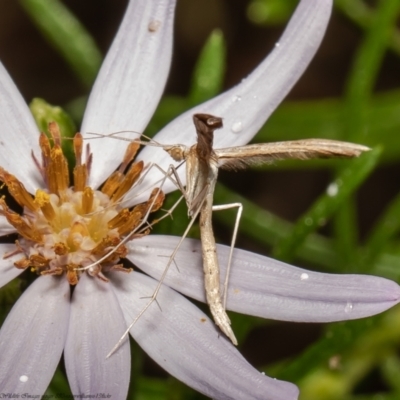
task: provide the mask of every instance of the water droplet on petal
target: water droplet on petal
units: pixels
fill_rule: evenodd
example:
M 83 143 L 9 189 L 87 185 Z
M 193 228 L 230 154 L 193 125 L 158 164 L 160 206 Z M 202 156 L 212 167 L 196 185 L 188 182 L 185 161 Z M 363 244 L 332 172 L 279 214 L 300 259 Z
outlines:
M 307 280 L 309 277 L 310 276 L 306 273 L 302 273 L 300 277 L 301 280 Z
M 231 131 L 234 133 L 239 133 L 243 128 L 243 124 L 241 123 L 243 122 L 237 121 L 233 123 L 231 127 Z
M 19 380 L 24 383 L 28 381 L 29 378 L 27 377 L 29 376 L 23 375 L 21 376 L 20 376 Z
M 279 41 L 278 43 L 277 41 L 275 44 L 275 47 L 279 47 L 280 45 Z
M 157 20 L 151 20 L 148 25 L 148 31 L 153 33 L 157 31 L 158 31 L 161 25 L 161 21 Z
M 338 184 L 334 182 L 328 186 L 328 187 L 326 191 L 328 195 L 328 196 L 333 197 L 337 195 L 338 191 Z
M 242 100 L 241 96 L 237 95 L 235 95 L 234 97 L 233 95 L 232 102 L 240 102 Z
M 349 313 L 351 312 L 353 308 L 353 304 L 351 302 L 347 302 L 347 303 L 344 310 L 346 312 L 344 313 Z

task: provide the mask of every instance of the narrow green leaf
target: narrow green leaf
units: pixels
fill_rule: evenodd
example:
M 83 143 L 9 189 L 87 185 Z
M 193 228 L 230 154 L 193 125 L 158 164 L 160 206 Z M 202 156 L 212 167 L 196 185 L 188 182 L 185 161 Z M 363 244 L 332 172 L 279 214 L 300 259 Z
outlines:
M 265 142 L 287 140 L 294 140 L 314 137 L 334 139 L 342 139 L 341 135 L 343 122 L 342 117 L 342 105 L 339 99 L 323 99 L 316 101 L 288 102 L 281 105 L 258 133 L 256 138 L 258 142 Z M 369 133 L 363 140 L 363 144 L 373 147 L 377 145 L 383 146 L 385 151 L 382 155 L 381 161 L 386 163 L 399 161 L 400 155 L 400 115 L 399 111 L 400 91 L 394 90 L 374 96 L 367 105 L 365 119 L 365 128 Z
M 357 207 L 355 200 L 351 195 L 346 201 L 343 202 L 334 219 L 333 220 L 333 228 L 335 239 L 335 248 L 337 252 L 339 260 L 339 263 L 337 267 L 337 272 L 355 272 L 361 264 L 356 262 L 355 263 L 356 255 L 355 249 L 357 248 L 359 234 L 358 230 Z
M 289 363 L 285 363 L 280 367 L 274 371 L 279 379 L 295 382 L 308 375 L 314 369 L 320 365 L 324 365 L 332 356 L 339 354 L 351 347 L 356 341 L 370 329 L 377 325 L 381 316 L 355 321 L 344 322 L 328 325 L 322 338 L 317 342 L 309 347 L 299 356 Z
M 400 254 L 394 254 L 389 252 L 385 252 L 378 257 L 372 267 L 370 271 L 368 266 L 365 270 L 374 274 L 391 279 L 398 282 L 400 281 L 400 267 L 399 269 L 400 261 Z
M 207 100 L 215 96 L 221 91 L 226 67 L 226 47 L 223 35 L 221 31 L 217 29 L 212 32 L 201 52 L 194 70 L 189 98 L 192 104 L 198 104 Z
M 358 395 L 352 396 L 348 399 L 343 399 L 346 400 L 398 400 L 399 398 L 399 394 L 397 393 L 375 393 L 377 394 L 369 395 Z
M 87 88 L 91 87 L 93 83 L 101 64 L 102 56 L 94 40 L 85 28 L 65 5 L 60 0 L 20 0 L 20 3 L 45 37 L 51 44 L 64 58 L 79 79 Z
M 364 40 L 358 50 L 350 73 L 346 87 L 345 101 L 344 106 L 344 123 L 346 133 L 345 140 L 360 141 L 369 133 L 365 130 L 366 120 L 366 107 L 369 101 L 376 78 L 385 53 L 390 33 L 395 25 L 400 6 L 400 0 L 386 0 L 378 3 L 378 6 L 374 16 L 373 21 L 368 30 Z
M 338 399 L 349 398 L 350 394 L 360 390 L 364 391 L 371 386 L 366 378 L 375 368 L 386 361 L 389 354 L 396 354 L 396 350 L 399 344 L 399 336 L 400 330 L 398 309 L 394 308 L 385 314 L 362 321 L 357 321 L 338 324 L 339 328 L 346 327 L 350 329 L 342 333 L 343 344 L 336 343 L 336 352 L 324 360 L 320 358 L 321 364 L 307 373 L 298 383 L 305 399 L 313 400 L 326 399 Z M 328 355 L 330 345 L 326 341 L 324 346 L 320 346 L 320 351 Z M 328 381 L 326 386 L 319 384 L 324 380 Z M 335 330 L 336 334 L 340 334 L 340 330 Z M 358 330 L 363 327 L 364 331 Z M 320 344 L 325 341 L 321 339 Z
M 297 4 L 297 0 L 253 0 L 249 5 L 247 9 L 247 14 L 250 21 L 256 24 L 261 24 L 269 26 L 279 25 L 285 23 L 289 19 L 295 8 Z
M 388 312 L 364 319 L 351 321 L 341 322 L 328 325 L 325 329 L 325 333 L 318 342 L 312 345 L 302 354 L 291 362 L 277 367 L 279 371 L 277 376 L 281 379 L 297 382 L 302 378 L 306 376 L 314 369 L 327 364 L 328 360 L 333 356 L 341 355 L 343 357 L 356 360 L 361 358 L 366 354 L 370 360 L 380 361 L 385 359 L 386 355 L 396 350 L 400 340 L 399 309 L 395 307 Z
M 391 354 L 385 359 L 382 365 L 381 369 L 384 380 L 400 395 L 400 383 L 399 379 L 400 373 L 400 360 L 397 354 Z
M 345 14 L 349 19 L 357 24 L 361 27 L 368 30 L 373 21 L 374 16 L 374 12 L 372 8 L 365 2 L 361 0 L 335 0 L 335 6 Z M 400 56 L 400 31 L 394 26 L 390 36 L 388 46 L 392 50 Z
M 368 395 L 359 395 L 345 396 L 347 397 L 336 399 L 339 400 L 397 400 L 399 399 L 399 395 L 398 393 L 394 393 L 378 392 L 380 393 L 376 393 Z
M 363 258 L 363 261 L 366 266 L 372 265 L 385 248 L 388 243 L 400 230 L 400 193 L 389 205 L 386 210 L 380 218 L 366 241 L 365 246 L 366 253 Z
M 313 205 L 297 222 L 291 234 L 284 239 L 280 241 L 274 249 L 274 256 L 281 259 L 289 260 L 293 258 L 297 250 L 309 234 L 315 231 L 331 217 L 331 216 L 350 195 L 356 190 L 372 171 L 378 161 L 381 151 L 380 147 L 373 150 L 362 155 L 357 159 L 352 161 L 337 177 L 334 181 Z
M 348 80 L 345 91 L 345 100 L 343 104 L 343 138 L 348 141 L 363 142 L 368 135 L 367 124 L 367 106 L 370 99 L 377 75 L 385 53 L 389 37 L 395 23 L 400 4 L 400 0 L 386 0 L 378 3 L 374 18 L 356 55 Z M 336 245 L 345 268 L 353 264 L 356 257 L 354 250 L 357 244 L 358 236 L 355 208 L 355 200 L 349 195 L 342 208 L 338 209 L 334 222 Z M 337 174 L 341 174 L 340 168 Z
M 146 129 L 145 134 L 150 137 L 152 137 L 160 130 L 172 120 L 177 117 L 185 111 L 191 108 L 191 104 L 189 100 L 185 98 L 177 96 L 164 96 L 161 100 L 149 124 Z
M 293 225 L 270 212 L 265 210 L 219 183 L 216 187 L 214 198 L 216 204 L 223 204 L 235 202 L 240 202 L 243 206 L 243 212 L 239 227 L 240 233 L 269 248 L 274 245 L 280 240 L 287 237 L 293 231 Z M 338 259 L 332 245 L 328 239 L 318 234 L 310 234 L 305 240 L 303 245 L 298 251 L 299 258 L 303 260 L 326 269 L 334 270 L 338 262 Z M 214 213 L 213 218 L 218 221 L 232 228 L 233 224 L 233 220 L 229 214 L 224 212 Z
M 268 248 L 274 245 L 281 239 L 288 237 L 293 231 L 294 225 L 263 209 L 252 202 L 227 188 L 219 182 L 216 187 L 215 195 L 214 199 L 216 204 L 223 204 L 235 202 L 240 202 L 243 206 L 243 212 L 239 227 L 239 232 L 254 240 L 255 242 L 265 246 Z M 304 243 L 298 249 L 296 255 L 301 260 L 316 266 L 320 269 L 328 271 L 336 271 L 340 265 L 339 258 L 333 242 L 334 241 L 316 233 L 312 233 L 304 239 Z M 370 272 L 396 281 L 400 281 L 400 254 L 396 254 L 385 252 L 378 257 Z M 230 215 L 224 212 L 219 212 L 212 215 L 215 220 L 227 226 L 231 229 L 233 226 L 233 221 Z
M 366 37 L 359 49 L 348 82 L 346 99 L 344 105 L 344 123 L 347 134 L 346 139 L 358 141 L 368 136 L 367 122 L 368 104 L 380 65 L 383 59 L 390 35 L 394 28 L 400 7 L 400 0 L 386 0 L 379 3 L 372 22 L 369 27 Z M 339 211 L 335 225 L 336 229 L 337 245 L 342 255 L 350 262 L 350 254 L 355 245 L 356 239 L 347 235 L 343 235 L 343 232 L 351 232 L 356 225 L 354 215 L 351 219 L 345 208 L 355 207 L 348 205 Z M 372 239 L 373 250 L 368 250 L 367 256 L 360 265 L 367 266 L 377 255 L 384 244 L 383 240 L 391 234 L 387 229 L 389 224 L 381 225 L 385 222 L 380 223 L 380 233 Z M 385 232 L 381 237 L 383 228 Z

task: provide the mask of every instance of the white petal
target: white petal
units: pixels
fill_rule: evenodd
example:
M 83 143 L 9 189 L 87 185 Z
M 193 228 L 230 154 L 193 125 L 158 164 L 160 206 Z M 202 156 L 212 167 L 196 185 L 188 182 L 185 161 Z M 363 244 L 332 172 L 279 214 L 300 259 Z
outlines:
M 130 130 L 138 132 L 143 132 L 155 109 L 163 92 L 169 69 L 172 51 L 172 34 L 175 0 L 131 0 L 129 4 L 122 23 L 100 71 L 90 97 L 82 127 L 82 132 L 85 137 L 93 137 L 85 133 L 91 132 L 108 134 L 123 130 Z M 92 140 L 90 143 L 94 156 L 90 180 L 93 187 L 100 185 L 121 162 L 128 143 L 113 139 Z
M 178 379 L 202 393 L 214 399 L 241 399 L 286 400 L 297 399 L 298 391 L 293 384 L 269 378 L 255 369 L 246 361 L 232 344 L 219 334 L 214 325 L 206 315 L 185 298 L 169 288 L 165 286 L 160 289 L 157 300 L 162 310 L 154 302 L 132 328 L 130 332 L 139 345 L 162 367 Z M 139 298 L 151 295 L 157 283 L 152 279 L 142 274 L 134 272 L 127 276 L 123 276 L 119 273 L 113 273 L 111 279 L 117 287 L 116 293 L 124 313 L 127 324 L 131 322 L 138 314 L 148 300 Z
M 250 141 L 295 84 L 306 68 L 317 50 L 324 35 L 330 16 L 332 5 L 332 0 L 302 0 L 299 4 L 277 46 L 273 50 L 263 62 L 246 78 L 240 84 L 215 98 L 195 107 L 174 120 L 155 136 L 155 140 L 163 144 L 183 144 L 190 145 L 195 143 L 196 137 L 192 116 L 196 113 L 208 113 L 224 118 L 224 128 L 215 132 L 214 148 L 243 145 Z M 165 169 L 173 162 L 169 155 L 160 148 L 147 147 L 140 154 L 138 158 L 149 162 L 157 163 Z M 161 173 L 150 174 L 144 184 L 151 187 L 151 183 L 160 179 Z M 166 192 L 176 189 L 170 182 L 162 189 Z M 183 184 L 186 179 L 182 176 Z
M 42 185 L 42 179 L 38 171 L 33 162 L 31 155 L 33 149 L 36 155 L 40 154 L 38 145 L 39 135 L 38 129 L 32 116 L 24 100 L 3 65 L 0 62 L 0 124 L 1 128 L 0 133 L 0 166 L 18 178 L 29 192 L 34 193 L 37 187 Z
M 64 355 L 67 373 L 72 393 L 91 395 L 95 393 L 109 393 L 113 399 L 125 399 L 127 395 L 130 375 L 130 356 L 129 341 L 125 342 L 112 357 L 106 359 L 106 355 L 115 344 L 126 329 L 125 320 L 117 300 L 111 287 L 111 283 L 105 283 L 96 278 L 91 278 L 83 274 L 73 293 L 70 322 Z
M 8 235 L 9 234 L 16 233 L 16 229 L 10 224 L 4 216 L 0 216 L 0 236 Z
M 50 277 L 40 277 L 31 284 L 11 310 L 0 331 L 0 386 L 2 393 L 28 393 L 32 395 L 42 395 L 48 386 L 60 359 L 64 345 L 68 326 L 70 303 L 70 289 L 66 279 Z
M 379 277 L 364 275 L 327 274 L 304 270 L 264 256 L 235 248 L 231 270 L 227 302 L 227 308 L 241 313 L 279 320 L 303 322 L 326 322 L 355 319 L 377 314 L 397 304 L 400 300 L 400 288 L 395 282 Z M 172 264 L 164 283 L 188 296 L 205 302 L 200 241 L 186 238 L 174 260 L 180 271 Z M 129 259 L 145 272 L 157 279 L 161 276 L 169 256 L 179 240 L 177 237 L 151 235 L 131 242 Z M 222 281 L 225 275 L 229 250 L 228 246 L 218 245 L 217 249 Z
M 14 255 L 10 257 L 4 258 L 5 254 L 14 252 L 16 248 L 14 243 L 0 243 L 0 287 L 2 287 L 8 283 L 24 271 L 15 267 L 13 263 L 19 259 L 22 258 L 21 254 Z

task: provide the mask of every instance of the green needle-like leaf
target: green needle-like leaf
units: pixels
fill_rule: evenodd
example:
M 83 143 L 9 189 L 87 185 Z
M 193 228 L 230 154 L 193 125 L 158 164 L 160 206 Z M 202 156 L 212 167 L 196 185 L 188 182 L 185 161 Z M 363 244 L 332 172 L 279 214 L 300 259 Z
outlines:
M 217 184 L 214 198 L 216 204 L 223 204 L 235 202 L 240 202 L 243 206 L 243 212 L 239 227 L 240 234 L 243 234 L 260 244 L 268 248 L 276 244 L 279 240 L 287 237 L 293 232 L 294 226 L 290 223 L 262 208 L 219 183 Z M 296 254 L 299 259 L 328 271 L 336 271 L 340 265 L 339 261 L 339 257 L 335 249 L 333 241 L 325 237 L 314 232 L 310 234 L 304 239 L 304 243 L 298 248 Z M 397 265 L 400 265 L 400 255 L 397 255 L 385 252 L 378 257 L 375 264 L 370 272 L 377 275 L 386 277 L 393 280 L 400 280 L 400 270 Z M 233 229 L 233 220 L 229 213 L 223 212 L 217 212 L 212 216 L 215 220 Z
M 387 0 L 379 2 L 373 23 L 372 23 L 363 42 L 357 52 L 348 81 L 346 89 L 346 97 L 344 106 L 345 132 L 346 130 L 345 140 L 361 141 L 368 133 L 365 129 L 366 108 L 381 64 L 383 59 L 391 32 L 395 24 L 400 6 L 400 0 Z
M 316 343 L 312 345 L 302 354 L 289 364 L 287 363 L 279 369 L 279 379 L 293 381 L 297 381 L 306 376 L 314 369 L 320 365 L 325 363 L 333 356 L 341 353 L 350 347 L 364 334 L 371 328 L 371 321 L 373 321 L 372 326 L 376 326 L 380 316 L 372 318 L 356 321 L 352 321 L 333 324 L 327 327 L 324 336 Z
M 363 258 L 363 262 L 367 267 L 372 265 L 385 248 L 388 243 L 400 230 L 400 195 L 397 196 L 390 204 L 375 226 L 365 244 L 366 253 Z
M 312 232 L 316 231 L 321 225 L 325 223 L 340 206 L 361 184 L 371 172 L 376 165 L 378 161 L 381 149 L 377 148 L 360 156 L 359 158 L 351 162 L 337 177 L 327 190 L 302 217 L 300 217 L 291 234 L 287 237 L 279 242 L 274 249 L 274 256 L 281 259 L 289 260 L 293 258 L 297 250 L 301 245 L 306 237 Z
M 366 354 L 370 360 L 380 361 L 386 357 L 389 349 L 394 349 L 399 343 L 399 310 L 395 308 L 386 313 L 364 319 L 331 324 L 325 329 L 325 333 L 321 339 L 316 343 L 312 345 L 302 354 L 290 363 L 280 366 L 278 377 L 281 379 L 297 382 L 302 378 L 306 376 L 314 369 L 319 366 L 326 365 L 329 359 L 333 356 L 339 355 L 357 359 L 361 358 Z
M 316 101 L 288 102 L 281 105 L 255 137 L 258 142 L 268 142 L 286 140 L 294 140 L 315 137 L 341 140 L 343 121 L 342 115 L 343 107 L 339 99 L 323 99 Z M 375 96 L 366 104 L 365 123 L 365 128 L 369 135 L 363 138 L 362 143 L 371 147 L 379 145 L 383 146 L 385 151 L 382 155 L 381 163 L 396 162 L 400 157 L 400 115 L 399 111 L 400 91 L 392 90 Z M 305 163 L 302 167 L 312 166 L 312 163 Z M 284 165 L 277 164 L 276 169 Z
M 374 16 L 374 10 L 365 2 L 361 0 L 336 0 L 335 3 L 336 7 L 340 10 L 351 20 L 357 24 L 361 27 L 368 30 L 370 26 L 373 22 Z M 392 50 L 398 54 L 400 54 L 400 31 L 394 26 L 392 31 L 390 35 L 389 46 Z
M 260 244 L 269 247 L 273 246 L 280 240 L 287 237 L 293 231 L 293 225 L 270 212 L 263 209 L 239 194 L 233 192 L 223 185 L 219 183 L 216 187 L 214 198 L 216 204 L 224 204 L 234 202 L 240 202 L 243 206 L 243 212 L 239 227 L 240 233 L 245 235 Z M 298 252 L 299 258 L 313 264 L 327 269 L 334 270 L 337 264 L 337 256 L 332 245 L 327 238 L 317 234 L 310 234 L 305 240 Z M 227 212 L 217 212 L 212 216 L 216 220 L 230 227 L 233 225 L 233 219 Z
M 254 0 L 248 5 L 247 13 L 249 20 L 256 24 L 263 24 L 269 26 L 279 25 L 285 23 L 289 19 L 295 8 L 298 3 L 294 0 Z
M 221 91 L 225 72 L 226 62 L 226 47 L 222 32 L 219 30 L 214 30 L 208 39 L 201 52 L 196 65 L 195 68 L 192 80 L 192 86 L 190 91 L 189 98 L 192 104 L 198 104 L 207 100 L 215 96 Z
M 381 368 L 382 374 L 385 380 L 391 387 L 395 389 L 398 395 L 400 396 L 400 383 L 399 379 L 400 373 L 400 358 L 396 355 L 389 355 L 384 361 Z
M 343 108 L 343 138 L 348 141 L 363 142 L 368 135 L 366 115 L 369 101 L 371 97 L 376 78 L 385 53 L 390 34 L 395 23 L 400 4 L 400 0 L 387 0 L 379 2 L 373 21 L 368 30 L 364 40 L 358 50 L 348 80 Z M 334 222 L 336 245 L 342 260 L 342 265 L 346 268 L 351 265 L 356 256 L 354 252 L 358 238 L 357 224 L 354 199 L 349 197 L 338 212 Z M 341 174 L 340 169 L 337 174 Z

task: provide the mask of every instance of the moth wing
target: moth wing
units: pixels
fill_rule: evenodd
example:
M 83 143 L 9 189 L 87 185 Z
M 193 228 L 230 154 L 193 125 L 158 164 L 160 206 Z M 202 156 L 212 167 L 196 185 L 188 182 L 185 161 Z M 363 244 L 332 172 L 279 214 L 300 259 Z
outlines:
M 370 150 L 368 147 L 361 145 L 340 141 L 325 139 L 304 139 L 306 140 L 289 141 L 269 143 L 253 144 L 242 146 L 220 149 L 215 150 L 219 167 L 225 169 L 242 169 L 251 166 L 263 164 L 269 164 L 279 160 L 292 159 L 306 160 L 311 159 L 334 158 L 350 158 L 357 157 L 363 152 Z

